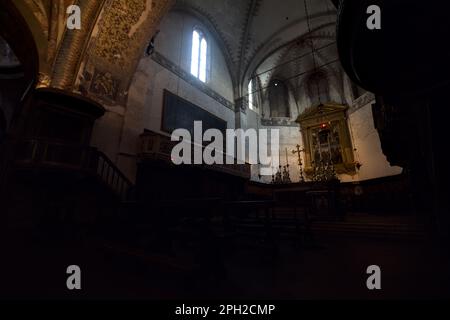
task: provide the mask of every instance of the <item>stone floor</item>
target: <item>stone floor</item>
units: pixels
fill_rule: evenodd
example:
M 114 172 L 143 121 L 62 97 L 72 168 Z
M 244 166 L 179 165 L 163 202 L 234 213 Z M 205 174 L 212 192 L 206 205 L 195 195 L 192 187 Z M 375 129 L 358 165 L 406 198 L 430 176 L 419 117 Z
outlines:
M 235 241 L 234 246 L 224 242 L 214 251 L 202 256 L 203 266 L 199 268 L 198 260 L 192 259 L 193 249 L 179 248 L 171 255 L 151 253 L 144 250 L 136 250 L 132 247 L 122 247 L 93 239 L 69 245 L 58 241 L 41 242 L 34 239 L 27 242 L 15 240 L 23 237 L 18 236 L 2 239 L 0 274 L 0 298 L 15 299 L 79 298 L 88 299 L 177 299 L 189 298 L 222 299 L 404 299 L 414 298 L 429 299 L 450 297 L 450 251 L 427 238 L 400 238 L 355 236 L 351 237 L 318 232 L 315 236 L 315 242 L 300 248 L 289 242 L 281 242 L 277 253 L 264 244 Z M 82 291 L 70 293 L 66 288 L 66 268 L 70 265 L 80 265 L 82 272 Z M 366 268 L 371 265 L 379 265 L 382 271 L 382 291 L 369 291 L 366 287 Z M 370 217 L 378 223 L 408 223 L 400 218 L 390 218 L 386 220 Z M 352 221 L 360 223 L 364 222 L 360 217 Z

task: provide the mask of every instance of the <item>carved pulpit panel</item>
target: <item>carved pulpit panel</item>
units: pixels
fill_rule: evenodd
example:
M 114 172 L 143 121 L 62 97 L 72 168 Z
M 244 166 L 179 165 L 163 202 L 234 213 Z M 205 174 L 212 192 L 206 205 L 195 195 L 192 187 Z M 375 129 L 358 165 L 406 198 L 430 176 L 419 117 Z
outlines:
M 310 176 L 314 171 L 314 167 L 321 163 L 332 163 L 335 167 L 337 174 L 356 174 L 355 163 L 352 144 L 346 116 L 347 107 L 342 105 L 329 103 L 330 104 L 322 104 L 309 108 L 298 117 L 297 121 L 300 125 L 303 141 L 305 148 L 305 173 Z

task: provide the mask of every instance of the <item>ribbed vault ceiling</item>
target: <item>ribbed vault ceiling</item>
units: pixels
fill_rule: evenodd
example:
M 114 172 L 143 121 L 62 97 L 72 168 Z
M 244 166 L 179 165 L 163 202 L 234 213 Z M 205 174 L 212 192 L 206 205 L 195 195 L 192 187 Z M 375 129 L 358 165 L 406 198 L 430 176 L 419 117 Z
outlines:
M 291 59 L 297 54 L 305 53 L 309 50 L 300 39 L 308 37 L 308 30 L 312 30 L 312 38 L 315 46 L 320 47 L 335 40 L 335 32 L 336 10 L 331 0 L 305 0 L 311 23 L 308 27 L 304 0 L 185 0 L 176 0 L 176 7 L 196 12 L 208 20 L 215 29 L 229 62 L 231 71 L 238 83 L 244 83 L 250 76 L 273 68 L 284 61 Z M 287 65 L 284 69 L 286 73 L 285 77 L 292 76 L 292 72 L 297 72 L 308 64 L 308 59 L 300 63 Z M 261 78 L 262 82 L 266 82 L 271 76 L 272 72 Z M 294 45 L 300 42 L 300 46 Z

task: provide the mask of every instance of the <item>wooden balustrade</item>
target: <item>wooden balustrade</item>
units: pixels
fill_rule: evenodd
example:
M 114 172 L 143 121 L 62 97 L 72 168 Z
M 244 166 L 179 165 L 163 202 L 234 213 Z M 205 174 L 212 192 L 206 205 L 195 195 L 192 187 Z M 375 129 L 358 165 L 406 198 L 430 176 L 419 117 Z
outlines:
M 151 131 L 147 131 L 140 136 L 140 158 L 144 160 L 161 160 L 172 164 L 171 157 L 172 148 L 178 144 L 178 142 L 171 141 L 170 136 L 157 133 Z M 203 166 L 209 169 L 245 178 L 250 180 L 251 174 L 251 166 L 248 164 L 236 164 L 236 160 L 235 164 L 231 164 L 195 165 L 198 166 Z M 204 146 L 202 146 L 203 150 Z
M 105 154 L 92 147 L 70 145 L 42 140 L 25 140 L 14 143 L 15 159 L 15 165 L 22 168 L 46 168 L 81 171 L 95 176 L 108 186 L 113 192 L 123 200 L 128 199 L 129 191 L 133 184 Z
M 125 176 L 107 156 L 100 151 L 96 150 L 96 174 L 112 189 L 120 196 L 122 200 L 127 200 L 130 196 L 129 194 L 130 190 L 133 186 L 132 182 Z

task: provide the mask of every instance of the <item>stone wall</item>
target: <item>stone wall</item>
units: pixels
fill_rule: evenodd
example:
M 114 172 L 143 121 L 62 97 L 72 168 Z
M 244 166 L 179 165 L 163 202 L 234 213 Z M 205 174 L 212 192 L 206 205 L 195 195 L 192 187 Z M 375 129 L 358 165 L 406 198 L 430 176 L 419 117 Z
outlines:
M 128 94 L 128 101 L 125 108 L 116 108 L 115 112 L 110 112 L 97 123 L 102 132 L 92 141 L 106 151 L 130 179 L 134 181 L 136 173 L 136 158 L 138 147 L 139 136 L 146 129 L 162 133 L 163 94 L 164 90 L 168 90 L 226 121 L 228 128 L 234 128 L 235 124 L 234 99 L 232 81 L 225 60 L 215 40 L 202 25 L 199 20 L 187 14 L 179 12 L 171 12 L 165 16 L 159 27 L 160 31 L 155 41 L 155 52 L 150 56 L 143 55 L 133 78 Z M 203 83 L 190 74 L 190 65 L 192 34 L 194 28 L 201 28 L 206 35 L 208 42 L 208 71 L 207 82 Z M 107 141 L 103 141 L 103 137 L 108 137 Z
M 359 162 L 362 166 L 354 176 L 343 174 L 338 177 L 343 182 L 348 182 L 361 181 L 396 175 L 402 173 L 402 168 L 390 165 L 382 151 L 379 137 L 374 125 L 372 111 L 372 105 L 374 102 L 374 97 L 371 93 L 367 93 L 356 99 L 353 98 L 348 90 L 344 90 L 344 97 L 346 101 L 350 101 L 351 105 L 348 112 L 348 123 L 352 142 L 354 149 L 355 161 Z M 302 136 L 298 125 L 291 122 L 290 124 L 279 124 L 273 123 L 269 126 L 263 126 L 268 121 L 264 121 L 258 113 L 248 109 L 246 116 L 246 128 L 255 128 L 276 129 L 280 130 L 280 148 L 281 154 L 280 159 L 283 166 L 286 164 L 286 148 L 288 152 L 288 162 L 292 181 L 298 182 L 299 178 L 298 156 L 292 152 L 297 144 L 303 145 Z M 261 180 L 258 176 L 258 166 L 252 166 L 252 179 L 256 181 L 265 182 L 270 182 L 271 177 L 263 177 Z M 302 160 L 304 163 L 304 155 L 302 155 Z
M 351 108 L 349 112 L 348 119 L 355 151 L 355 160 L 360 162 L 362 166 L 356 175 L 352 177 L 344 175 L 340 179 L 345 182 L 366 180 L 383 177 L 397 175 L 402 172 L 402 168 L 391 166 L 384 155 L 382 150 L 379 136 L 374 124 L 372 112 L 372 105 L 374 102 L 373 95 L 368 93 L 355 101 L 355 105 L 362 104 L 361 106 Z

